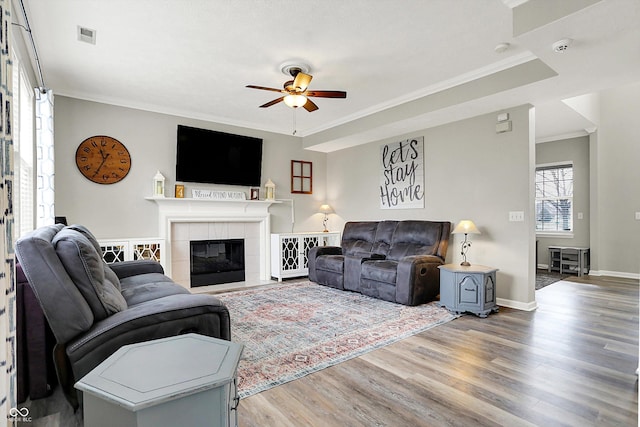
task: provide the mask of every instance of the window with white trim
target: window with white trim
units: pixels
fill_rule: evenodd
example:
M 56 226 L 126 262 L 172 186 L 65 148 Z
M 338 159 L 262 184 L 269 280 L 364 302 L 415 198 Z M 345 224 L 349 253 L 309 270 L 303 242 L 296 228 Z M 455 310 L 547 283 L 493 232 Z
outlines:
M 542 165 L 536 166 L 535 192 L 536 232 L 565 233 L 573 232 L 573 163 L 562 163 L 564 164 Z
M 14 198 L 14 213 L 16 238 L 35 228 L 35 187 L 34 118 L 33 119 L 34 100 L 33 90 L 22 63 L 15 54 L 12 59 L 14 66 L 13 80 L 14 134 Z

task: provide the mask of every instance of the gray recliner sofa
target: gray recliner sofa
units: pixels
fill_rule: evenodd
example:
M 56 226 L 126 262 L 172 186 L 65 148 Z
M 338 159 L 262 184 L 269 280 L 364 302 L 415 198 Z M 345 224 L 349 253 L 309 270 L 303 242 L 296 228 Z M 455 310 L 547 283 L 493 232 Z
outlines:
M 419 305 L 435 299 L 439 293 L 439 271 L 438 266 L 444 264 L 447 251 L 451 226 L 450 222 L 408 220 L 404 221 L 373 221 L 347 222 L 344 227 L 340 247 L 321 246 L 310 249 L 308 257 L 309 279 L 319 284 L 361 293 L 373 297 L 406 305 Z
M 108 265 L 103 261 L 100 246 L 91 232 L 82 226 L 58 224 L 39 228 L 16 241 L 16 256 L 41 306 L 57 342 L 54 348 L 54 361 L 58 378 L 70 404 L 77 409 L 78 401 L 73 385 L 91 370 L 124 345 L 188 333 L 196 333 L 227 340 L 231 339 L 229 312 L 220 300 L 211 295 L 193 294 L 167 277 L 159 263 L 148 260 L 122 262 Z

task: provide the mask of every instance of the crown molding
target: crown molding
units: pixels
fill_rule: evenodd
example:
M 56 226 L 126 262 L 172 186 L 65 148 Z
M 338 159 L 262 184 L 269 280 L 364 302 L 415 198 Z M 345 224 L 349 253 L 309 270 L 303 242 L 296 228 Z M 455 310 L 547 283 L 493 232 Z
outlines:
M 536 139 L 536 144 L 541 143 L 557 141 L 586 136 L 590 134 L 585 130 L 581 131 L 578 131 L 560 135 L 555 135 L 553 136 Z
M 334 121 L 321 126 L 302 131 L 298 131 L 298 135 L 305 137 L 370 115 L 421 98 L 488 76 L 539 58 L 532 53 L 527 51 L 477 69 L 417 90 L 382 103 L 377 104 L 353 114 L 345 116 L 339 120 Z

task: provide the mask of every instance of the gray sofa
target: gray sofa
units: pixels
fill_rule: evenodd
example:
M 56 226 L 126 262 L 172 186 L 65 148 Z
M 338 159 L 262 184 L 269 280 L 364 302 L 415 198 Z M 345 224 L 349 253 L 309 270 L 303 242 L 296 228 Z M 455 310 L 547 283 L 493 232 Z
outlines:
M 77 407 L 79 403 L 72 385 L 123 345 L 192 332 L 227 340 L 231 339 L 229 311 L 219 300 L 211 295 L 193 294 L 167 277 L 158 262 L 145 260 L 124 262 L 107 265 L 103 260 L 99 244 L 89 230 L 82 226 L 58 224 L 39 228 L 16 241 L 16 256 L 42 308 L 56 340 L 53 357 L 59 382 L 72 406 Z
M 323 285 L 361 293 L 373 297 L 406 305 L 418 305 L 435 299 L 439 293 L 439 271 L 438 266 L 444 264 L 450 235 L 451 222 L 408 220 L 404 221 L 380 221 L 346 222 L 340 247 L 314 247 L 309 252 L 308 259 L 310 280 Z

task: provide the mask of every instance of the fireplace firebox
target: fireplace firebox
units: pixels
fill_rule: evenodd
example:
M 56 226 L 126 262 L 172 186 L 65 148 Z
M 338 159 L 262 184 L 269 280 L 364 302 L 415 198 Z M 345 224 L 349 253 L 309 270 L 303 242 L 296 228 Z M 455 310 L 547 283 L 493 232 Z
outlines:
M 245 281 L 244 239 L 224 239 L 222 240 L 203 240 L 190 242 L 190 269 L 191 287 L 195 287 Z

